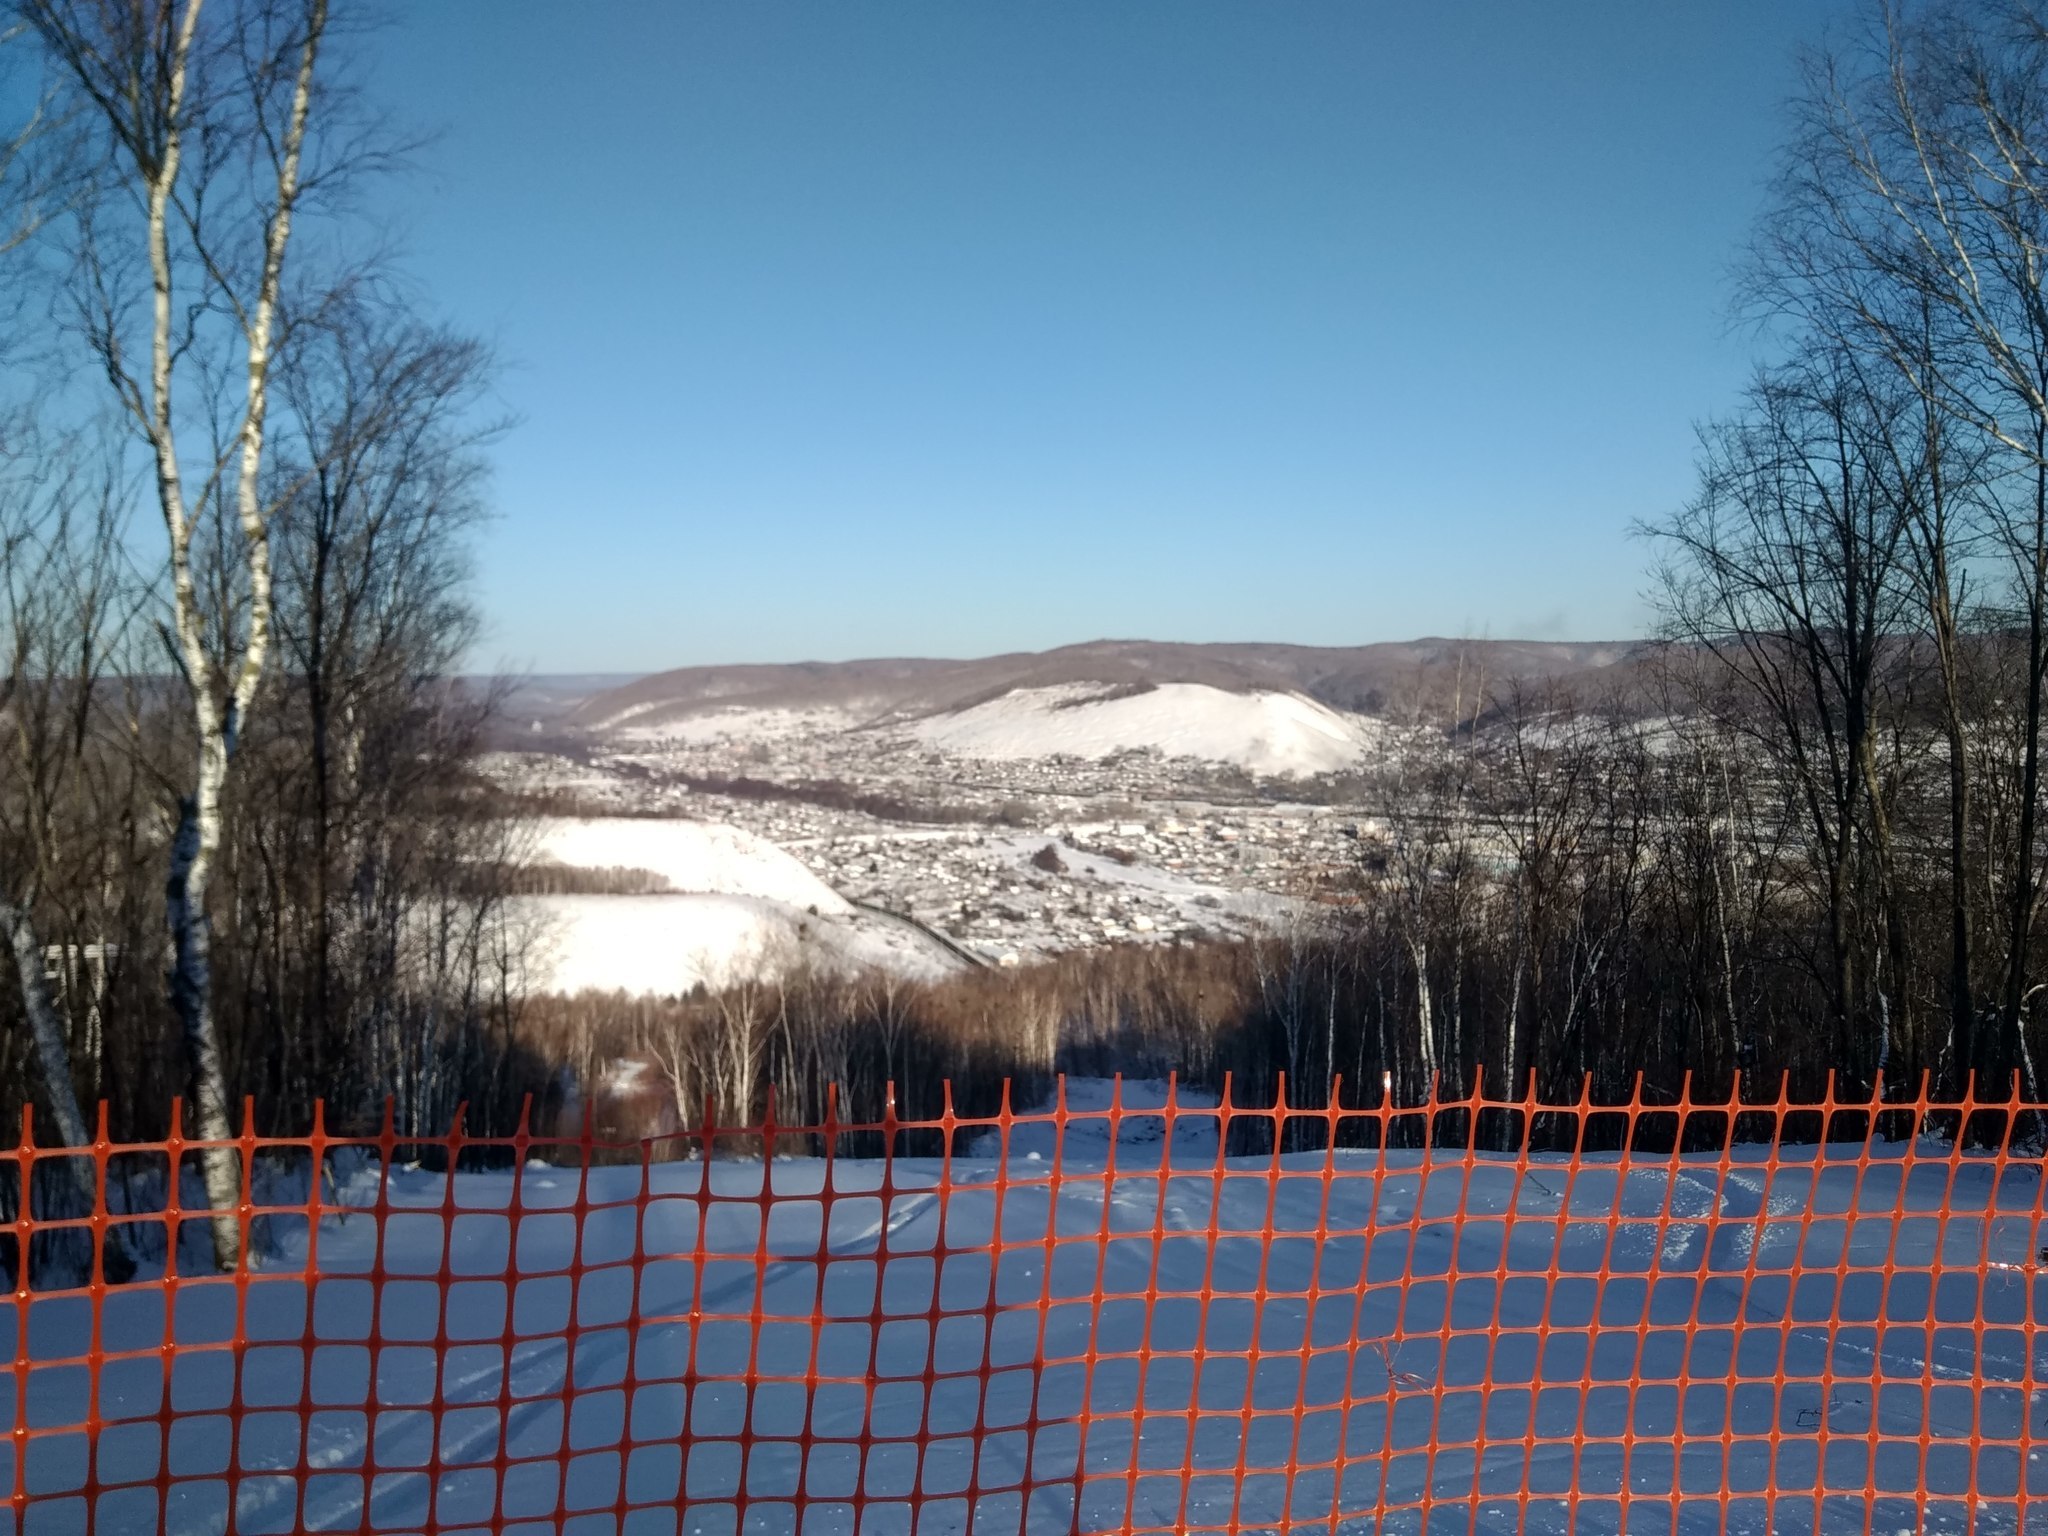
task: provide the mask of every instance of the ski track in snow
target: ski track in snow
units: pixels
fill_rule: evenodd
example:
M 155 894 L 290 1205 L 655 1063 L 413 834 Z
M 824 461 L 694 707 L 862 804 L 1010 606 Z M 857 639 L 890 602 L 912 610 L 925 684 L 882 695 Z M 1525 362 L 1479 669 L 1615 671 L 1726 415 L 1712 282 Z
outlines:
M 1958 1451 L 1973 1433 L 2009 1438 L 2045 1405 L 2021 1401 L 2020 1334 L 2032 1273 L 1989 1272 L 1982 1343 L 1938 1299 L 1931 1329 L 1865 1265 L 1940 1262 L 1977 1281 L 1979 1257 L 2023 1265 L 2036 1246 L 2032 1189 L 1963 1161 L 1848 1163 L 1720 1167 L 1713 1158 L 1582 1164 L 1574 1182 L 1552 1161 L 1338 1152 L 1326 1189 L 1323 1152 L 1218 1161 L 1214 1105 L 1183 1093 L 1169 1153 L 1157 1085 L 1125 1084 L 1123 1139 L 1085 1116 L 1109 1102 L 1106 1084 L 1069 1083 L 1066 1141 L 1044 1120 L 984 1134 L 950 1166 L 930 1158 L 872 1161 L 818 1160 L 712 1164 L 676 1163 L 639 1166 L 459 1174 L 450 1231 L 443 1176 L 401 1167 L 388 1175 L 382 1292 L 371 1298 L 377 1227 L 361 1210 L 322 1224 L 319 1278 L 307 1294 L 303 1231 L 252 1281 L 245 1352 L 194 1350 L 173 1362 L 170 1444 L 158 1426 L 155 1359 L 107 1366 L 102 1455 L 170 1461 L 169 1530 L 217 1531 L 225 1518 L 226 1395 L 239 1371 L 243 1401 L 239 1531 L 364 1529 L 362 1464 L 372 1440 L 378 1465 L 367 1528 L 417 1530 L 437 1498 L 442 1523 L 574 1515 L 606 1531 L 615 1499 L 689 1499 L 696 1530 L 787 1531 L 803 1415 L 814 1433 L 807 1488 L 856 1475 L 861 1429 L 901 1436 L 931 1417 L 922 1462 L 899 1466 L 910 1441 L 870 1445 L 869 1493 L 960 1487 L 974 1465 L 991 1502 L 975 1529 L 1069 1529 L 1083 1357 L 1093 1348 L 1148 1349 L 1142 1470 L 1127 1480 L 1131 1437 L 1089 1435 L 1082 1526 L 1174 1523 L 1182 1485 L 1153 1467 L 1194 1459 L 1189 1521 L 1229 1521 L 1239 1457 L 1253 1463 L 1238 1513 L 1247 1532 L 1278 1517 L 1288 1435 L 1306 1463 L 1346 1454 L 1343 1488 L 1310 1471 L 1295 1495 L 1341 1506 L 1336 1529 L 1368 1531 L 1373 1504 L 1483 1494 L 1476 1530 L 1565 1530 L 1564 1490 L 1611 1498 L 1625 1475 L 1648 1508 L 1672 1478 L 1599 1445 L 1573 1455 L 1571 1413 L 1592 1433 L 1669 1440 L 1681 1412 L 1690 1436 L 1677 1455 L 1691 1489 L 1762 1486 L 1777 1418 L 1780 1482 L 1815 1479 L 1821 1436 L 1839 1453 L 1933 1441 L 1927 1480 L 1959 1497 L 1877 1511 L 1877 1528 L 1964 1530 Z M 29 1442 L 30 1516 L 20 1536 L 80 1529 L 84 1437 L 58 1433 Z M 83 1354 L 90 1314 L 76 1294 L 38 1298 L 27 1308 L 32 1359 Z M 106 1347 L 152 1349 L 163 1333 L 160 1294 L 138 1286 L 106 1299 Z M 235 1288 L 201 1282 L 179 1296 L 179 1335 L 201 1345 L 229 1338 Z M 85 1407 L 82 1371 L 30 1368 L 30 1422 L 73 1423 Z M 746 1498 L 699 1462 L 742 1413 L 756 1416 Z M 1786 1495 L 1768 1523 L 1757 1497 L 1732 1505 L 1727 1529 L 1816 1530 L 1811 1499 Z M 1141 1399 L 1135 1362 L 1100 1361 L 1088 1396 L 1091 1412 L 1127 1411 Z M 746 1369 L 803 1376 L 813 1346 L 823 1375 L 874 1374 L 867 1387 L 744 1385 Z M 1264 1351 L 1244 1440 L 1245 1377 L 1231 1357 L 1255 1335 Z M 927 1507 L 919 1531 L 966 1530 L 965 1502 Z M 1722 1528 L 1712 1497 L 1678 1511 L 1677 1530 Z M 1824 1510 L 1818 1530 L 1861 1529 L 1861 1497 Z M 560 1460 L 539 1470 L 494 1471 L 498 1449 Z M 1772 1386 L 1770 1359 L 1832 1383 Z M 1485 1425 L 1487 1450 L 1425 1449 Z M 1973 1529 L 2012 1530 L 2010 1506 L 1986 1505 Z M 756 1268 L 764 1178 L 769 1181 L 768 1263 Z M 351 1205 L 376 1200 L 373 1169 L 346 1186 Z M 1733 1405 L 1717 1385 L 1736 1360 L 1746 1385 Z M 295 1426 L 302 1385 L 315 1405 L 303 1449 Z M 991 1266 L 985 1246 L 998 1228 L 1010 1248 Z M 1522 1332 L 1549 1318 L 1547 1354 Z M 373 1306 L 383 1348 L 373 1364 L 367 1342 Z M 455 1276 L 445 1301 L 433 1279 L 446 1259 Z M 1486 1371 L 1487 1329 L 1507 1329 Z M 706 1264 L 691 1272 L 701 1214 Z M 304 1505 L 287 1473 L 304 1462 Z M 685 1418 L 684 1360 L 697 1384 Z M 573 1214 L 583 1186 L 600 1209 Z M 17 1350 L 12 1308 L 0 1346 Z

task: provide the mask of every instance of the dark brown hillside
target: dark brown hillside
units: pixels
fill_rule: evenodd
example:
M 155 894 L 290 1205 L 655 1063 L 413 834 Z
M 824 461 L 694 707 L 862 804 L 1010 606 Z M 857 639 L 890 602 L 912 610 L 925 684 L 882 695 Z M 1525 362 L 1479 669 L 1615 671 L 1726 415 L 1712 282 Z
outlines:
M 1556 642 L 1427 638 L 1354 647 L 1315 647 L 1268 643 L 1191 644 L 1106 639 L 1045 651 L 960 660 L 912 658 L 686 668 L 663 672 L 594 694 L 568 715 L 567 724 L 597 730 L 627 720 L 655 727 L 716 708 L 840 708 L 862 722 L 956 711 L 1015 689 L 1081 683 L 1120 687 L 1136 684 L 1193 683 L 1240 692 L 1262 689 L 1297 691 L 1333 707 L 1367 713 L 1442 712 L 1461 691 L 1468 696 L 1507 677 L 1548 678 L 1604 671 L 1625 663 L 1642 649 L 1642 642 Z

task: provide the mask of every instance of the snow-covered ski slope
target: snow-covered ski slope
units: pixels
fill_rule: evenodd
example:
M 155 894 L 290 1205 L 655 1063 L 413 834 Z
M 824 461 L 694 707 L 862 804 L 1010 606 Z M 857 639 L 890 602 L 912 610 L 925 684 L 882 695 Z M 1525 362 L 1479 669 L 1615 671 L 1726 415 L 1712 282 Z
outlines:
M 639 869 L 663 878 L 672 889 L 659 895 L 555 895 L 518 898 L 517 907 L 534 922 L 531 983 L 535 990 L 565 993 L 590 991 L 682 996 L 700 985 L 715 988 L 802 970 L 845 972 L 882 971 L 913 980 L 930 980 L 959 970 L 965 962 L 940 942 L 896 920 L 859 910 L 788 852 L 738 827 L 682 818 L 545 818 L 538 825 L 537 850 L 544 861 L 584 870 Z
M 353 1531 L 796 1532 L 1233 1531 L 2028 1531 L 2047 1525 L 2039 1164 L 1918 1139 L 1667 1156 L 1343 1149 L 1220 1158 L 1215 1110 L 1183 1095 L 1173 1123 L 1139 1106 L 1109 1119 L 1107 1084 L 1070 1084 L 1068 1118 L 959 1131 L 953 1156 L 751 1158 L 733 1143 L 718 1160 L 440 1174 L 405 1164 L 347 1176 L 315 1219 L 267 1217 L 270 1256 L 255 1274 L 88 1292 L 18 1293 L 0 1335 L 14 1366 L 16 1435 L 0 1447 L 0 1488 L 17 1490 L 9 1531 L 223 1532 Z M 1124 1084 L 1125 1105 L 1158 1106 L 1157 1090 Z
M 965 756 L 1012 760 L 1065 755 L 1095 759 L 1135 750 L 1228 763 L 1268 776 L 1299 776 L 1355 769 L 1384 729 L 1378 722 L 1332 709 L 1299 694 L 1270 691 L 1239 693 L 1197 684 L 1170 683 L 1134 693 L 1081 685 L 1017 689 L 958 711 L 918 721 L 913 734 L 929 745 Z

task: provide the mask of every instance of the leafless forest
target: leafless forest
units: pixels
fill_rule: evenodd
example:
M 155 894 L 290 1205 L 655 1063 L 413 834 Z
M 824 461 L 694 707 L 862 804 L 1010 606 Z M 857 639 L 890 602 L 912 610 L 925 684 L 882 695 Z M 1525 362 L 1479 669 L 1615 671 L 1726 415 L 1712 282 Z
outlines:
M 531 995 L 516 897 L 565 878 L 527 867 L 528 805 L 478 774 L 498 698 L 459 678 L 477 628 L 468 563 L 487 504 L 493 358 L 382 264 L 375 188 L 411 147 L 358 109 L 349 83 L 351 8 L 323 0 L 16 0 L 0 33 L 0 63 L 32 109 L 0 139 L 0 360 L 13 387 L 0 415 L 0 919 L 13 969 L 0 998 L 0 1114 L 32 1104 L 39 1139 L 87 1144 L 102 1100 L 115 1138 L 158 1137 L 181 1099 L 188 1133 L 226 1137 L 249 1099 L 262 1126 L 363 1125 L 391 1098 L 403 1129 L 504 1131 L 529 1095 L 542 1115 L 592 1115 L 622 1134 L 760 1112 L 773 1083 L 782 1120 L 876 1116 L 892 1082 L 906 1111 L 991 1111 L 1005 1076 L 1029 1092 L 1060 1070 L 1167 1072 L 1265 1097 L 1283 1071 L 1296 1103 L 1420 1096 L 1432 1081 L 1610 1098 L 1757 1083 L 1887 1089 L 2042 1093 L 2043 695 L 2048 665 L 2048 20 L 2025 0 L 1880 9 L 1838 51 L 1811 56 L 1739 295 L 1767 362 L 1701 431 L 1697 495 L 1641 527 L 1663 642 L 1604 686 L 1480 677 L 1420 707 L 1432 726 L 1341 781 L 1371 827 L 1327 897 L 1267 939 L 1115 948 L 929 983 L 823 974 L 681 998 Z M 239 1173 L 230 1155 L 205 1160 L 208 1198 L 231 1208 Z M 891 804 L 878 815 L 943 818 L 945 809 Z M 219 1221 L 216 1256 L 234 1262 L 234 1222 Z M 624 868 L 604 888 L 653 889 Z

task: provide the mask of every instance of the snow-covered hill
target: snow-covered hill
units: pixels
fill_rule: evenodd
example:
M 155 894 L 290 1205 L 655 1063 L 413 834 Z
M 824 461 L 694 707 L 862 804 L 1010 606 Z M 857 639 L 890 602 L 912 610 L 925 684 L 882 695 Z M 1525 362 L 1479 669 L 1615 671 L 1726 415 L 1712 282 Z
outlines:
M 912 728 L 920 739 L 943 750 L 977 758 L 1018 759 L 1066 755 L 1096 759 L 1135 749 L 1226 763 L 1266 776 L 1305 776 L 1353 768 L 1382 728 L 1363 717 L 1340 713 L 1299 694 L 1273 691 L 1234 692 L 1201 684 L 1172 683 L 1137 691 L 1070 685 L 1015 690 L 960 711 L 919 721 Z
M 842 915 L 819 915 L 766 898 L 702 893 L 646 896 L 554 896 L 526 898 L 531 909 L 545 920 L 538 965 L 543 990 L 566 993 L 588 990 L 680 997 L 701 983 L 711 990 L 751 980 L 777 978 L 805 969 L 841 972 L 875 969 L 911 979 L 932 979 L 960 967 L 959 959 L 901 922 L 849 909 Z
M 836 662 L 693 667 L 658 673 L 587 695 L 566 723 L 599 734 L 622 729 L 663 731 L 707 714 L 744 710 L 798 714 L 817 709 L 842 710 L 868 721 L 948 712 L 1018 689 L 1087 686 L 1198 684 L 1227 691 L 1297 693 L 1336 709 L 1379 713 L 1396 694 L 1411 701 L 1427 696 L 1446 706 L 1474 679 L 1544 678 L 1628 668 L 1639 647 L 1632 643 L 1580 643 L 1429 638 L 1352 647 L 1309 647 L 1279 644 L 1186 644 L 1103 639 L 1036 653 L 1020 652 L 966 659 L 882 658 Z
M 780 848 L 739 828 L 676 818 L 551 819 L 539 829 L 540 852 L 556 863 L 586 869 L 641 868 L 662 875 L 675 891 L 657 895 L 553 895 L 522 898 L 522 907 L 540 930 L 532 967 L 535 990 L 570 993 L 585 990 L 671 995 L 812 969 L 844 972 L 877 969 L 916 980 L 938 977 L 967 963 L 938 940 L 899 919 L 858 909 Z
M 825 915 L 850 913 L 852 906 L 796 859 L 772 843 L 736 826 L 675 818 L 621 817 L 617 818 L 555 818 L 541 823 L 538 850 L 542 857 L 574 868 L 597 869 L 620 867 L 644 869 L 664 877 L 677 892 L 762 898 Z

